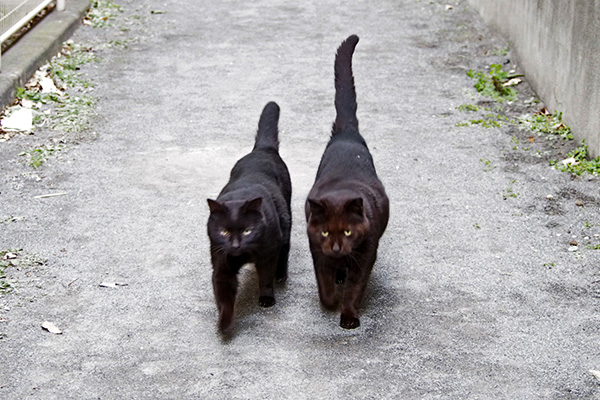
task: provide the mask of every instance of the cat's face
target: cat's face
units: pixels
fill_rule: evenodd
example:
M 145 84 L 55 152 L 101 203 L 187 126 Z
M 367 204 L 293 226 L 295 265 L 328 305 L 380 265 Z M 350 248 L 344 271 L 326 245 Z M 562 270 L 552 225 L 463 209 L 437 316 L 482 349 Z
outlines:
M 357 246 L 361 244 L 369 230 L 369 222 L 364 213 L 363 203 L 361 198 L 352 198 L 354 199 L 332 201 L 323 199 L 319 200 L 313 199 L 308 199 L 309 214 L 307 230 L 311 243 L 319 245 L 323 254 L 330 257 L 339 258 L 349 255 Z
M 218 251 L 222 252 L 227 255 L 238 256 L 248 252 L 259 239 L 264 225 L 261 210 L 262 198 L 258 198 L 248 201 L 241 201 L 219 202 L 215 200 L 207 199 L 211 211 L 208 223 L 208 232 L 212 247 Z

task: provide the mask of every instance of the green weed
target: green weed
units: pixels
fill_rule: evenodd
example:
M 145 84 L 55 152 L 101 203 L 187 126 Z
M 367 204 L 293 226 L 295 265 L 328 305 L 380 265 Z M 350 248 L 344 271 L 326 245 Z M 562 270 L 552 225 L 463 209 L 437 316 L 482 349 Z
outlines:
M 123 12 L 123 8 L 111 1 L 105 0 L 96 0 L 91 2 L 91 7 L 84 19 L 85 24 L 98 28 L 112 26 L 112 22 L 117 14 Z
M 2 295 L 11 292 L 14 288 L 11 281 L 7 278 L 6 269 L 10 267 L 15 267 L 28 268 L 36 266 L 42 266 L 46 264 L 47 260 L 35 255 L 23 253 L 23 249 L 10 249 L 6 250 L 0 251 L 0 295 Z
M 554 160 L 549 163 L 559 170 L 565 172 L 569 172 L 579 176 L 585 173 L 588 173 L 596 176 L 600 175 L 600 156 L 594 159 L 588 159 L 588 148 L 584 140 L 581 146 L 568 153 L 567 162 L 558 162 Z
M 13 290 L 12 284 L 8 281 L 5 270 L 12 265 L 12 260 L 17 258 L 22 249 L 12 250 L 8 250 L 0 251 L 0 295 L 5 294 Z
M 18 87 L 16 90 L 16 95 L 17 99 L 21 100 L 26 99 L 37 103 L 48 104 L 46 103 L 56 102 L 60 101 L 60 95 L 57 93 L 43 93 L 36 90 L 26 89 L 22 87 Z
M 510 181 L 510 186 L 506 189 L 502 195 L 504 199 L 505 200 L 509 198 L 516 198 L 521 194 L 517 192 L 516 192 L 512 186 L 513 185 L 516 183 L 516 180 L 514 179 Z
M 565 140 L 573 140 L 573 136 L 570 127 L 563 123 L 562 118 L 562 112 L 555 111 L 553 114 L 549 113 L 547 109 L 544 108 L 536 114 L 527 115 L 520 117 L 518 121 L 524 128 L 538 134 L 545 134 L 557 136 Z
M 48 157 L 52 155 L 56 152 L 62 150 L 62 146 L 44 146 L 20 153 L 19 156 L 23 156 L 27 157 L 27 163 L 32 167 L 37 169 L 45 162 L 47 161 Z
M 492 64 L 489 71 L 487 73 L 470 69 L 467 73 L 469 77 L 476 80 L 474 86 L 479 93 L 484 96 L 499 102 L 514 101 L 518 100 L 518 91 L 511 87 L 506 85 L 510 79 L 517 76 L 512 76 L 507 72 L 503 70 L 501 65 L 497 64 Z
M 83 96 L 69 96 L 62 102 L 57 105 L 55 112 L 50 118 L 53 129 L 62 131 L 67 133 L 80 132 L 89 126 L 93 117 L 95 116 L 94 105 L 94 99 L 89 96 L 81 95 Z
M 503 198 L 506 199 L 510 197 L 515 198 L 517 198 L 520 194 L 514 191 L 515 190 L 511 187 L 510 187 L 506 189 L 503 195 Z
M 492 165 L 492 164 L 491 160 L 488 160 L 480 159 L 480 163 L 481 161 L 484 165 L 484 171 L 487 172 L 491 171 L 496 168 Z
M 66 42 L 61 52 L 58 56 L 54 57 L 49 64 L 49 75 L 54 81 L 62 83 L 63 86 L 75 88 L 87 88 L 92 86 L 91 82 L 82 79 L 79 71 L 82 65 L 89 63 L 98 61 L 91 47 L 75 44 L 71 42 Z
M 459 106 L 458 105 L 457 109 L 462 112 L 475 112 L 479 110 L 479 107 L 475 105 L 471 104 L 463 104 Z
M 499 114 L 486 114 L 481 117 L 483 118 L 476 119 L 472 119 L 466 122 L 458 123 L 456 125 L 457 127 L 468 126 L 479 125 L 487 129 L 492 128 L 496 128 L 500 127 L 505 123 L 510 123 L 511 121 L 510 119 Z
M 492 55 L 501 56 L 505 56 L 509 54 L 510 48 L 508 42 L 504 47 L 497 49 L 491 52 Z

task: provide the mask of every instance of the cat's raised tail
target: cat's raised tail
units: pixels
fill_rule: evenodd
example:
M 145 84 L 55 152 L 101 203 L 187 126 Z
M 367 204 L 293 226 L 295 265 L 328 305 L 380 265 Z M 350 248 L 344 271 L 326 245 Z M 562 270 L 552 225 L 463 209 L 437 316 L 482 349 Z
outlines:
M 332 134 L 335 135 L 339 133 L 358 133 L 358 120 L 356 116 L 357 107 L 356 98 L 356 94 L 352 69 L 352 58 L 354 50 L 360 38 L 356 35 L 350 35 L 339 47 L 335 59 L 334 69 L 335 75 L 335 97 L 336 119 L 332 128 Z
M 277 152 L 279 148 L 278 131 L 278 123 L 280 112 L 279 106 L 274 102 L 268 102 L 265 106 L 260 117 L 256 136 L 254 149 L 273 149 Z

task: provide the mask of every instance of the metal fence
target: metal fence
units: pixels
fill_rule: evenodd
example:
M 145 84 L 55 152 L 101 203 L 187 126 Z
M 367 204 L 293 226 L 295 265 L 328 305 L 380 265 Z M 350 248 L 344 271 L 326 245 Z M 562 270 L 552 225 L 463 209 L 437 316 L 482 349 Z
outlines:
M 9 38 L 16 32 L 32 20 L 35 16 L 52 2 L 56 1 L 58 10 L 64 10 L 65 6 L 65 0 L 0 0 L 0 45 Z

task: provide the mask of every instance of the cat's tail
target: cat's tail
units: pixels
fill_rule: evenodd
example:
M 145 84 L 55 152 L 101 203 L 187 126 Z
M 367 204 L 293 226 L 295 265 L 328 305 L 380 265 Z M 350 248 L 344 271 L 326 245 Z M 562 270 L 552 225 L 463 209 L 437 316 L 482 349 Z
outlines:
M 280 109 L 278 105 L 274 102 L 268 102 L 265 106 L 260 117 L 256 136 L 254 149 L 266 149 L 270 148 L 277 151 L 279 149 L 278 130 L 278 124 Z
M 352 58 L 354 50 L 360 38 L 356 35 L 351 35 L 340 45 L 337 51 L 334 67 L 335 77 L 335 97 L 336 119 L 332 128 L 332 134 L 335 135 L 342 132 L 354 132 L 358 133 L 358 120 L 356 116 L 357 107 L 356 100 L 356 95 L 352 67 Z

